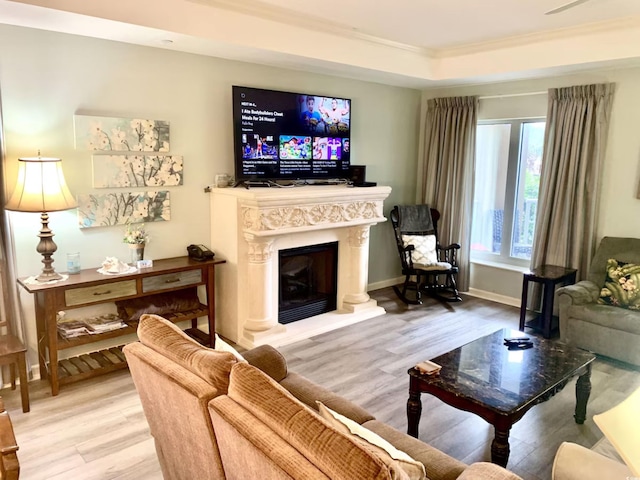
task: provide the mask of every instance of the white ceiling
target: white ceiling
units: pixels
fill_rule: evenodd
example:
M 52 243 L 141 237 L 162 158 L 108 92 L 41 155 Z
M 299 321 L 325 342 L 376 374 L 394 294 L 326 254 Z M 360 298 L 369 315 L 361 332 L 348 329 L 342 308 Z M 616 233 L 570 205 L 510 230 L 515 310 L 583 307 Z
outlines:
M 38 28 L 213 56 L 365 79 L 385 83 L 419 88 L 430 86 L 501 80 L 565 73 L 610 65 L 634 65 L 640 62 L 640 0 L 586 0 L 575 7 L 554 15 L 543 14 L 571 0 L 398 0 L 390 1 L 351 0 L 187 0 L 0 0 L 0 23 Z

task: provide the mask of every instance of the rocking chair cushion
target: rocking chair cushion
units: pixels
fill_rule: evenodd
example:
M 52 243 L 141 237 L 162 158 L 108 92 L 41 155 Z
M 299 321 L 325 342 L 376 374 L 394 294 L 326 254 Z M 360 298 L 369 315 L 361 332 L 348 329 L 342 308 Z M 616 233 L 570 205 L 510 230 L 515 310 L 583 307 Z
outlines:
M 414 267 L 423 270 L 449 270 L 453 266 L 449 263 L 439 261 L 436 249 L 437 241 L 435 235 L 402 235 L 402 240 L 405 247 L 413 244 L 414 248 L 411 252 L 411 257 Z
M 414 268 L 427 271 L 447 271 L 451 269 L 452 265 L 447 262 L 437 262 L 434 264 L 425 265 L 423 264 L 414 264 Z

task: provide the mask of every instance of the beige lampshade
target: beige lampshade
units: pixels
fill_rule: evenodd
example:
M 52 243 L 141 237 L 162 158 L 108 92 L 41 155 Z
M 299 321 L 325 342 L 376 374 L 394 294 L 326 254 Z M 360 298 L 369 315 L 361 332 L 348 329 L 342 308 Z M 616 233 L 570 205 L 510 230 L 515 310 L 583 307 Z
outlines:
M 640 387 L 620 404 L 601 414 L 593 416 L 593 420 L 613 446 L 635 476 L 640 476 Z
M 19 166 L 18 177 L 15 189 L 5 207 L 9 210 L 28 212 L 48 212 L 66 210 L 77 206 L 76 202 L 68 188 L 65 181 L 60 158 L 28 157 L 19 159 Z

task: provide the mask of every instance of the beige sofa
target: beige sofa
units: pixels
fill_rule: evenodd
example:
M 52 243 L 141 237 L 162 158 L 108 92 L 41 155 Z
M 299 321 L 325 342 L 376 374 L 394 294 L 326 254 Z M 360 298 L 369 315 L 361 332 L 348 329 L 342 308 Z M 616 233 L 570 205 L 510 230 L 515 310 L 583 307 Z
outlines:
M 139 342 L 126 345 L 124 351 L 149 424 L 165 479 L 334 479 L 412 479 L 399 462 L 359 439 L 337 428 L 317 414 L 317 401 L 364 426 L 423 464 L 430 480 L 467 479 L 519 479 L 516 475 L 497 465 L 481 462 L 469 466 L 418 440 L 389 427 L 358 406 L 288 370 L 284 357 L 271 347 L 262 346 L 243 353 L 248 363 L 239 362 L 231 353 L 216 351 L 201 346 L 168 321 L 154 315 L 143 315 L 138 328 Z
M 589 272 L 586 279 L 573 285 L 562 287 L 556 291 L 559 305 L 559 321 L 560 337 L 563 342 L 589 350 L 595 353 L 640 366 L 640 311 L 599 304 L 598 299 L 605 281 L 607 260 L 611 258 L 627 263 L 640 264 L 640 239 L 615 237 L 603 237 L 592 260 Z

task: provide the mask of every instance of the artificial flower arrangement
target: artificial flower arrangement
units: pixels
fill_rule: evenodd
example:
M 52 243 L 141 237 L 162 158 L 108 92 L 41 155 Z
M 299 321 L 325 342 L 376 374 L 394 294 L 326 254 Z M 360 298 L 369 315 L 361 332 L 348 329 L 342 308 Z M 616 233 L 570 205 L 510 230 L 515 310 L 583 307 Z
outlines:
M 129 244 L 145 244 L 149 242 L 150 238 L 147 232 L 145 231 L 144 224 L 135 225 L 127 224 L 127 228 L 124 235 L 123 242 Z

